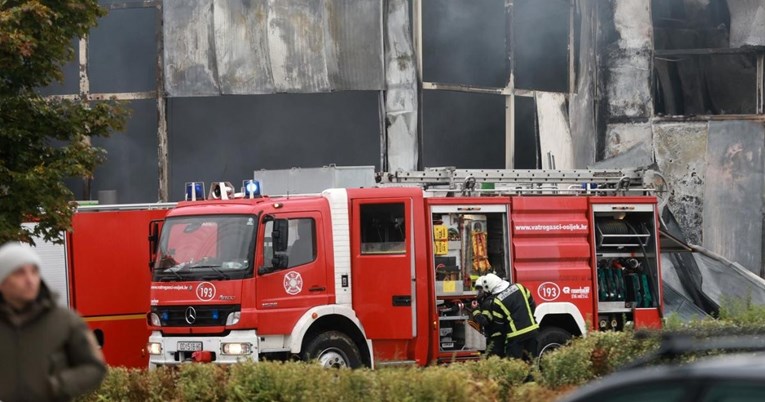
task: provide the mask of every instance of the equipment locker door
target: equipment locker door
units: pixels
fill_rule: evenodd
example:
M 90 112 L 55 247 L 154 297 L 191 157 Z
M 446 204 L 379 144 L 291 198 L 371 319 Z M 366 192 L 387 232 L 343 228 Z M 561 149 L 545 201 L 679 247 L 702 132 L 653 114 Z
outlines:
M 352 271 L 353 303 L 354 309 L 370 339 L 408 339 L 416 336 L 416 301 L 414 275 L 412 200 L 408 198 L 369 199 L 352 200 Z

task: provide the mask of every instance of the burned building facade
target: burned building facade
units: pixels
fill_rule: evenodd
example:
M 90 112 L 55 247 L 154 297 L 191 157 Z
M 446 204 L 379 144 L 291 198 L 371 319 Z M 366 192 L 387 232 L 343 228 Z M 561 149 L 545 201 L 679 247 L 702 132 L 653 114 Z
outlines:
M 98 169 L 89 187 L 75 179 L 69 183 L 78 198 L 96 198 L 99 191 L 117 190 L 117 202 L 178 201 L 185 181 L 239 180 L 252 176 L 253 170 L 328 165 L 374 165 L 378 170 L 417 169 L 436 166 L 467 168 L 522 168 L 651 167 L 661 173 L 670 189 L 661 199 L 690 243 L 703 245 L 763 276 L 763 216 L 765 123 L 765 0 L 355 0 L 290 0 L 104 1 L 110 12 L 86 39 L 73 42 L 79 58 L 64 68 L 64 83 L 44 89 L 47 95 L 94 100 L 115 97 L 126 101 L 133 112 L 126 131 L 95 143 L 108 151 L 108 161 Z

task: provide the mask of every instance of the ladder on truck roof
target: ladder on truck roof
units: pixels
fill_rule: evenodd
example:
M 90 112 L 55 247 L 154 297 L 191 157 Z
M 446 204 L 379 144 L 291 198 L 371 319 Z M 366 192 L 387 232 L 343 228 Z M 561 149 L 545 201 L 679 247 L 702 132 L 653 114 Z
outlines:
M 405 185 L 420 186 L 428 191 L 439 192 L 522 194 L 616 194 L 625 195 L 629 193 L 634 195 L 658 192 L 663 190 L 655 182 L 656 176 L 660 176 L 657 172 L 640 168 L 608 169 L 539 170 L 503 169 L 492 170 L 486 169 L 459 169 L 446 167 L 442 168 L 431 168 L 421 171 L 401 171 L 380 173 L 377 177 L 378 186 L 396 186 Z M 662 177 L 661 183 L 665 183 Z M 648 183 L 646 179 L 652 179 Z
M 116 211 L 141 210 L 168 209 L 175 207 L 178 204 L 174 202 L 167 202 L 163 203 L 146 203 L 124 204 L 97 204 L 77 205 L 77 211 L 80 212 Z

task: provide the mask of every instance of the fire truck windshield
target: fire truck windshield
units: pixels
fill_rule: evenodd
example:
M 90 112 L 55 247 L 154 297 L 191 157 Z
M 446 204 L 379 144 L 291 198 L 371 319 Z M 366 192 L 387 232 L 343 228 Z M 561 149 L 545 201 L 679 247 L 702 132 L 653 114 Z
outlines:
M 239 279 L 251 275 L 257 219 L 255 216 L 238 215 L 207 215 L 203 216 L 184 216 L 167 218 L 162 230 L 157 257 L 154 268 L 154 281 L 182 281 Z

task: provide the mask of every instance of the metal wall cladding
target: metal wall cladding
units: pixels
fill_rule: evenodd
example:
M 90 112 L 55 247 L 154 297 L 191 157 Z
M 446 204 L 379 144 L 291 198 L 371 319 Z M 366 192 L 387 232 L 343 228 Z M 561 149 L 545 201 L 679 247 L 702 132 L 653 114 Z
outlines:
M 384 86 L 382 23 L 382 2 L 378 0 L 201 0 L 165 3 L 163 9 L 164 26 L 165 86 L 168 96 L 204 96 L 226 94 L 309 93 L 339 90 L 382 90 Z
M 707 248 L 739 263 L 756 274 L 762 275 L 762 264 L 763 192 L 764 188 L 763 171 L 763 156 L 765 128 L 761 122 L 749 121 L 711 121 L 709 125 L 707 149 L 707 164 L 705 174 L 703 217 L 703 245 Z

